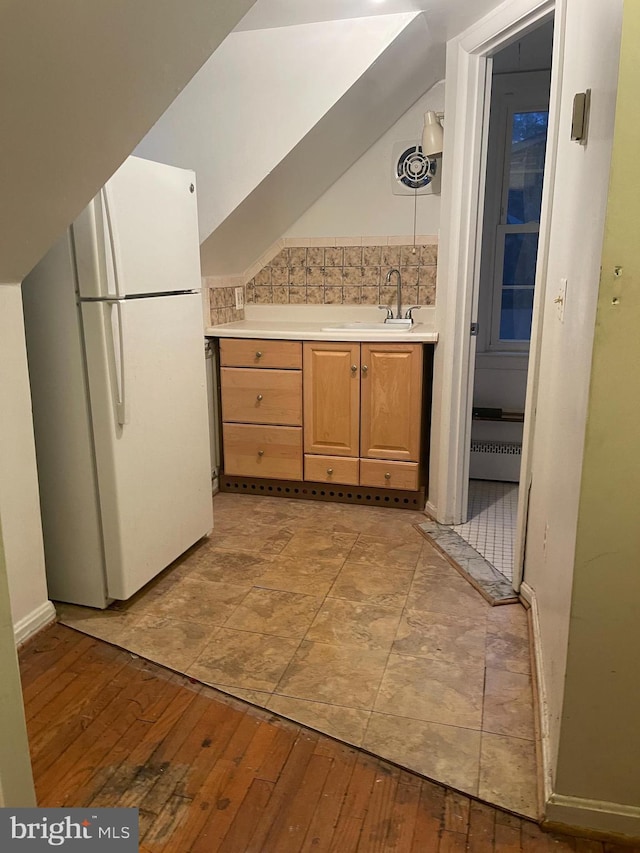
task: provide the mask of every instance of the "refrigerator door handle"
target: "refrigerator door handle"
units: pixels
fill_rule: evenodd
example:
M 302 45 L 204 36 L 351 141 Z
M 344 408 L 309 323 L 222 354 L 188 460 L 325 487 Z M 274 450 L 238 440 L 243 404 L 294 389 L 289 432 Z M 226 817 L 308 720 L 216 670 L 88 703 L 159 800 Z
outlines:
M 119 246 L 117 234 L 113 219 L 112 210 L 113 206 L 110 188 L 107 183 L 100 191 L 102 196 L 104 208 L 106 216 L 107 232 L 112 261 L 116 292 L 116 298 L 123 298 L 125 294 L 122 282 L 122 271 L 120 267 Z
M 126 396 L 126 347 L 125 320 L 126 312 L 124 300 L 109 300 L 111 310 L 115 307 L 117 318 L 117 340 L 112 318 L 110 323 L 113 338 L 112 345 L 115 361 L 117 397 L 115 406 L 117 422 L 121 427 L 129 422 L 129 411 Z

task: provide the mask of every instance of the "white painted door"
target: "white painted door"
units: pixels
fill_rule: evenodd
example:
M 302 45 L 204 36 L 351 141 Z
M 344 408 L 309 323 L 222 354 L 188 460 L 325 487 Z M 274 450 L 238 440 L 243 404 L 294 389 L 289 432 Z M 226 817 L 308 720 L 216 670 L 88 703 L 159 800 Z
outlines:
M 212 528 L 211 477 L 201 299 L 199 293 L 105 302 L 86 302 L 82 304 L 100 504 L 104 537 L 108 596 L 125 600 Z

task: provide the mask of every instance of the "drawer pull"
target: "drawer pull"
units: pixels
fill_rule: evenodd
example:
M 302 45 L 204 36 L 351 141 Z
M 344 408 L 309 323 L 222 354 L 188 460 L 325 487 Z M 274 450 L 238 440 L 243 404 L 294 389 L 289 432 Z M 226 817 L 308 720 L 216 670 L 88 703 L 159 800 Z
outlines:
M 368 366 L 367 365 L 363 365 L 361 369 L 362 369 L 363 374 L 366 374 L 368 370 Z
M 333 468 L 328 468 L 327 471 L 327 475 L 331 476 L 333 473 Z
M 256 351 L 256 358 L 260 359 L 262 357 L 263 353 L 260 351 Z
M 357 371 L 357 365 L 353 364 L 352 366 L 351 364 L 351 370 L 354 375 Z
M 258 456 L 261 457 L 264 455 L 264 450 L 258 450 Z
M 261 402 L 263 400 L 263 396 L 262 394 L 258 394 L 256 398 L 258 402 Z
M 391 475 L 390 472 L 386 472 L 384 476 L 386 480 L 390 480 L 391 479 Z

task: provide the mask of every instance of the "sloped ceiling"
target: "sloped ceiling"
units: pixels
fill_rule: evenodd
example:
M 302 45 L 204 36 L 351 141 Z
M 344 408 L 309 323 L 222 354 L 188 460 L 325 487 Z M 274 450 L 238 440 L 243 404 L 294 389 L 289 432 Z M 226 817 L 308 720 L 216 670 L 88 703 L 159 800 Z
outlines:
M 197 173 L 203 274 L 240 273 L 292 224 L 411 104 L 443 74 L 445 45 L 434 44 L 423 16 L 416 12 L 232 33 L 137 148 L 138 155 L 196 169 Z
M 59 0 L 34 4 L 18 0 L 3 0 L 0 9 L 0 63 L 2 132 L 0 138 L 0 282 L 19 282 L 111 175 L 254 2 L 251 0 L 100 0 Z

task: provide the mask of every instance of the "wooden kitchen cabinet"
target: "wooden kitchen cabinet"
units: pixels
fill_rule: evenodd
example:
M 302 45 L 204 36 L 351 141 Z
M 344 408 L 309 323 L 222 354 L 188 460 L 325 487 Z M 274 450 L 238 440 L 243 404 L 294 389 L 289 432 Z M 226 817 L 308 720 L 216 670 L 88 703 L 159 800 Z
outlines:
M 418 462 L 420 458 L 422 392 L 422 346 L 418 344 L 375 344 L 361 344 L 361 406 L 360 457 L 367 458 Z
M 360 343 L 305 342 L 303 348 L 304 402 L 304 441 L 305 453 L 329 456 L 344 456 L 357 458 L 359 454 L 360 404 Z
M 422 383 L 423 348 L 421 344 L 385 343 L 360 344 L 304 342 L 303 350 L 305 480 L 408 490 L 418 490 L 421 443 Z M 391 465 L 365 464 L 367 459 L 394 461 L 405 464 L 395 468 Z M 341 458 L 349 457 L 347 466 Z
M 296 341 L 233 339 L 222 339 L 220 345 L 220 375 L 224 472 L 235 476 L 297 480 L 303 480 L 302 395 L 302 345 Z

